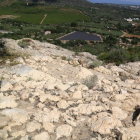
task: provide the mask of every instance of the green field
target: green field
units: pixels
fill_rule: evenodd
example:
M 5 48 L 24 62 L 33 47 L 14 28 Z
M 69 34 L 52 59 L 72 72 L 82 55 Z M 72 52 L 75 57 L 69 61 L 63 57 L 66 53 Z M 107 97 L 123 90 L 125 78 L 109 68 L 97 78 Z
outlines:
M 95 33 L 107 35 L 111 35 L 120 36 L 124 34 L 120 31 L 113 31 L 103 30 L 95 28 L 91 28 L 90 31 L 94 31 Z
M 46 18 L 42 24 L 57 24 L 65 22 L 70 22 L 78 20 L 83 21 L 90 21 L 90 18 L 87 16 L 81 13 L 81 12 L 74 8 L 66 7 L 51 7 L 42 5 L 38 6 L 32 5 L 34 6 L 27 6 L 26 3 L 20 2 L 18 2 L 6 7 L 1 7 L 0 10 L 0 16 L 3 15 L 11 15 L 20 16 L 14 20 L 28 22 L 38 24 L 41 22 L 44 17 L 45 14 L 47 14 Z

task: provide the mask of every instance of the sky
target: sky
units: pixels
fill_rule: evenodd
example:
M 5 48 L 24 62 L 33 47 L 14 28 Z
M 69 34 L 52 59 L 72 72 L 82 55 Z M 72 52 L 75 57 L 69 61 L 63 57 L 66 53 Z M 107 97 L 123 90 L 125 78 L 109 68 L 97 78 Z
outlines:
M 136 5 L 140 5 L 140 0 L 87 0 L 94 3 L 110 3 L 123 4 L 129 4 Z

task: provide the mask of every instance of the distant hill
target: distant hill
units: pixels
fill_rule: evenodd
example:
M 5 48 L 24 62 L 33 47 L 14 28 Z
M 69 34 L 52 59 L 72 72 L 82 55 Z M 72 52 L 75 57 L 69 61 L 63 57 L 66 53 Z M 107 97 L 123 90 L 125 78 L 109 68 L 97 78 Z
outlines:
M 1 0 L 0 3 L 1 6 L 5 6 L 10 5 L 15 2 L 19 2 L 17 1 L 28 3 L 29 5 L 36 4 L 40 4 L 54 6 L 73 6 L 71 7 L 76 6 L 91 6 L 92 3 L 87 1 L 88 0 Z

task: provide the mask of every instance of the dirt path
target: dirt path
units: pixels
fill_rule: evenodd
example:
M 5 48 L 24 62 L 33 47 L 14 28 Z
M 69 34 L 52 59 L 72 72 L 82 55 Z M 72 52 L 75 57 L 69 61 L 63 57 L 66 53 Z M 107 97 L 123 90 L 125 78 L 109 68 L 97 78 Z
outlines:
M 47 13 L 42 20 L 40 24 L 42 24 L 45 19 L 47 15 Z
M 119 37 L 124 37 L 127 33 L 122 31 L 124 34 L 121 36 Z

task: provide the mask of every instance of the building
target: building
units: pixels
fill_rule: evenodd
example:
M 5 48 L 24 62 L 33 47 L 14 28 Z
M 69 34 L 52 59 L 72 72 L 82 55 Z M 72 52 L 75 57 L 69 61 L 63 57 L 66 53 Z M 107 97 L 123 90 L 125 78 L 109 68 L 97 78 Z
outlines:
M 45 31 L 44 34 L 46 35 L 51 34 L 51 31 Z

